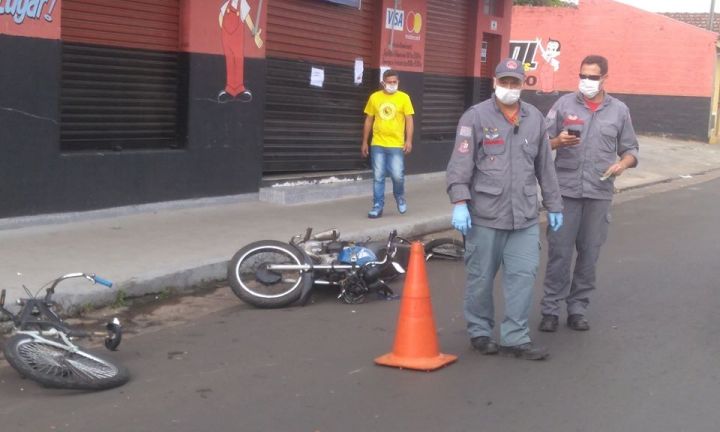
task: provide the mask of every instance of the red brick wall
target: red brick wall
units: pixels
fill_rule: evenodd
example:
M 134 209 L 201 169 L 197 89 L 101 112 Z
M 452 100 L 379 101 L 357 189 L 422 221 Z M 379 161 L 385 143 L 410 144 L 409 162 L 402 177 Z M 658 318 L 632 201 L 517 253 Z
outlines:
M 589 54 L 601 54 L 609 59 L 609 78 L 605 87 L 612 93 L 682 96 L 698 96 L 711 97 L 713 90 L 713 81 L 716 52 L 716 34 L 670 18 L 609 0 L 581 0 L 578 8 L 513 7 L 511 42 L 522 41 L 533 41 L 540 36 L 544 47 L 550 37 L 560 41 L 559 69 L 554 74 L 554 89 L 558 91 L 571 91 L 577 88 L 579 65 L 583 57 Z M 541 66 L 545 62 L 538 51 L 533 59 Z M 540 78 L 541 70 L 528 70 L 528 75 Z M 539 83 L 530 88 L 541 88 Z

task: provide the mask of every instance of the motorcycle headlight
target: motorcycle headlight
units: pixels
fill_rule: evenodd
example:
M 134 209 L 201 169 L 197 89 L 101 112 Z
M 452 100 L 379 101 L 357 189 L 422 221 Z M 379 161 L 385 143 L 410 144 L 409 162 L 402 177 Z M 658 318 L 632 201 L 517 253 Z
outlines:
M 376 265 L 365 266 L 362 276 L 364 281 L 369 284 L 379 279 L 381 275 L 381 268 Z

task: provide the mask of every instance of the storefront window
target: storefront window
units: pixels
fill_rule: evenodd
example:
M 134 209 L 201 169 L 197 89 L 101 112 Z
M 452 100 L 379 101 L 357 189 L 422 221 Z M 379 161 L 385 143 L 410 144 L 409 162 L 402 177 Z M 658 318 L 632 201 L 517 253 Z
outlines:
M 335 3 L 354 7 L 358 9 L 362 8 L 361 7 L 362 0 L 324 0 L 331 3 Z
M 504 4 L 504 0 L 483 0 L 483 11 L 485 15 L 489 16 L 502 17 L 504 12 L 503 9 Z

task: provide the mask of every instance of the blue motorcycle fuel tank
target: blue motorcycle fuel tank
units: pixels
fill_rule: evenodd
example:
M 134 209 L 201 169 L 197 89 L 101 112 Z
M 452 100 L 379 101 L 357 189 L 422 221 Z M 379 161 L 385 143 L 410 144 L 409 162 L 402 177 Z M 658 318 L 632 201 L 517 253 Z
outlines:
M 354 263 L 360 266 L 362 266 L 369 262 L 377 261 L 377 257 L 373 251 L 367 248 L 359 246 L 348 246 L 343 248 L 338 255 L 339 262 L 346 264 L 350 264 Z

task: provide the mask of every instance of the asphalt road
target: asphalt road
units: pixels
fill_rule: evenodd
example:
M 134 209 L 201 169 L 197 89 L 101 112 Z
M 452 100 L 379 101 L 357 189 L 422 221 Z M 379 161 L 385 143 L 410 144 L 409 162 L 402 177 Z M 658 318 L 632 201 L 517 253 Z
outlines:
M 534 340 L 549 347 L 552 358 L 542 363 L 478 355 L 470 349 L 461 313 L 464 274 L 461 263 L 435 262 L 427 265 L 434 312 L 442 352 L 459 355 L 458 362 L 433 373 L 418 372 L 375 366 L 372 359 L 391 350 L 399 302 L 379 300 L 352 306 L 337 303 L 331 292 L 320 292 L 312 305 L 278 310 L 254 310 L 221 289 L 219 307 L 195 316 L 191 308 L 169 326 L 153 326 L 128 339 L 113 357 L 131 369 L 133 380 L 121 388 L 95 393 L 48 390 L 21 378 L 8 366 L 0 366 L 0 430 L 4 432 L 35 431 L 155 431 L 462 431 L 543 432 L 712 431 L 720 425 L 720 307 L 718 258 L 720 254 L 720 179 L 631 200 L 617 200 L 610 235 L 599 262 L 598 285 L 589 314 L 592 331 L 579 333 L 562 326 L 557 334 L 537 333 L 539 279 L 531 322 Z

